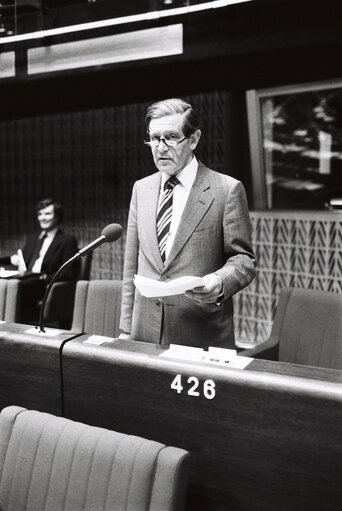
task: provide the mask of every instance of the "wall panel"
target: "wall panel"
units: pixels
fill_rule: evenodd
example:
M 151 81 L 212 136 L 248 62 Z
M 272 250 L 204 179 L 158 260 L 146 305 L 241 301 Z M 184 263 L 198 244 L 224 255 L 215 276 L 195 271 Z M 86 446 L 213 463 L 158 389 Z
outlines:
M 235 296 L 235 303 L 236 335 L 239 340 L 247 343 L 254 342 L 259 343 L 269 336 L 280 290 L 287 286 L 321 290 L 342 293 L 342 215 L 339 211 L 331 212 L 251 212 L 253 231 L 253 244 L 257 259 L 257 277 L 248 288 Z

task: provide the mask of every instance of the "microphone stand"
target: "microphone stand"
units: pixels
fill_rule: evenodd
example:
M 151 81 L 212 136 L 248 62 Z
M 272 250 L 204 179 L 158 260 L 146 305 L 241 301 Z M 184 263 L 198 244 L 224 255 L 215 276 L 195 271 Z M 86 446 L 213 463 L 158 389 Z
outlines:
M 73 262 L 81 257 L 81 255 L 78 251 L 74 256 L 64 263 L 54 275 L 52 279 L 48 285 L 45 292 L 40 311 L 39 320 L 39 333 L 46 333 L 46 332 L 43 325 L 44 314 L 44 310 L 47 299 L 53 284 L 56 280 L 56 279 L 63 269 L 69 264 Z
M 82 249 L 78 251 L 75 255 L 63 264 L 55 274 L 46 289 L 42 303 L 40 311 L 39 320 L 39 333 L 45 333 L 43 322 L 44 310 L 47 299 L 50 291 L 56 279 L 62 270 L 69 264 L 73 262 L 81 257 L 83 257 L 96 248 L 101 245 L 106 241 L 110 242 L 114 241 L 120 237 L 122 233 L 122 226 L 118 224 L 110 224 L 103 229 L 101 236 Z

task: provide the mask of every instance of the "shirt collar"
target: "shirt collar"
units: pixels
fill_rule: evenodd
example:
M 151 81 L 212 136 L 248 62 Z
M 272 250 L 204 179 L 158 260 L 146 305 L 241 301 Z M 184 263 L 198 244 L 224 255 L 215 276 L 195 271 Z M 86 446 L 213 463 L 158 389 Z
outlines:
M 53 239 L 55 236 L 58 230 L 58 226 L 57 228 L 51 230 L 47 232 L 43 231 L 40 233 L 39 238 L 40 240 L 45 234 L 47 238 L 49 238 Z
M 194 155 L 189 164 L 185 167 L 179 172 L 176 177 L 180 182 L 187 192 L 191 192 L 190 191 L 195 180 L 199 164 L 195 156 Z M 163 189 L 164 184 L 170 176 L 162 172 L 162 180 L 161 184 Z

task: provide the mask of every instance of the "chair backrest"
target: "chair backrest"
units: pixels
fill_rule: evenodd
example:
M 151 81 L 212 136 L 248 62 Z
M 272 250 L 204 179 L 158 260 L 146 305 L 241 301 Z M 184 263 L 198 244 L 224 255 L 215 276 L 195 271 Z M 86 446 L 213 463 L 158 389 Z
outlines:
M 77 281 L 73 317 L 72 330 L 81 331 L 90 334 L 105 335 L 103 336 L 117 337 L 119 333 L 119 325 L 121 305 L 122 281 L 116 280 L 92 280 L 88 281 Z
M 118 510 L 137 511 L 178 511 L 183 508 L 189 452 L 142 438 L 87 425 L 45 413 L 29 410 L 15 406 L 11 406 L 3 409 L 0 415 L 0 510 L 5 511 L 58 511 Z
M 90 276 L 92 260 L 93 253 L 91 250 L 88 254 L 81 258 L 80 265 L 80 271 L 78 280 L 89 280 Z
M 342 294 L 322 291 L 297 288 L 285 288 L 281 291 L 275 317 L 271 337 L 279 339 L 279 361 L 337 369 L 342 369 Z
M 72 319 L 75 300 L 76 285 L 76 281 L 58 281 L 53 284 L 45 304 L 44 316 L 46 324 L 49 324 L 58 328 L 69 329 L 71 328 Z M 90 252 L 80 260 L 78 280 L 89 280 L 92 260 L 92 252 Z
M 6 320 L 4 321 L 14 322 L 19 321 L 20 307 L 19 292 L 20 294 L 20 280 L 16 279 L 0 279 L 0 320 Z

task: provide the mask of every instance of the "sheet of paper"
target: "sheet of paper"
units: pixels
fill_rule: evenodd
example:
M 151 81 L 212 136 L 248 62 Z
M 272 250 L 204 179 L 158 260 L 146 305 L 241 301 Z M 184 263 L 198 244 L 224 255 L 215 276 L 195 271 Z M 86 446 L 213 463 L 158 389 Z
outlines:
M 159 357 L 172 358 L 184 360 L 201 361 L 203 357 L 204 350 L 201 348 L 170 344 L 169 349 L 162 353 Z
M 134 284 L 142 295 L 146 297 L 154 297 L 171 296 L 180 294 L 184 294 L 188 290 L 190 290 L 196 287 L 203 286 L 204 282 L 202 277 L 190 276 L 185 276 L 166 282 L 156 280 L 138 275 L 134 275 Z
M 15 271 L 9 270 L 3 269 L 5 268 L 0 268 L 0 278 L 8 278 L 17 275 L 19 275 L 20 272 L 16 270 Z
M 19 248 L 17 252 L 19 261 L 18 269 L 20 273 L 23 273 L 27 271 L 26 263 L 25 262 L 21 248 L 20 250 Z
M 108 337 L 97 335 L 92 335 L 86 340 L 82 342 L 85 343 L 86 343 L 98 345 L 104 344 L 104 343 L 113 341 L 114 339 L 110 337 Z
M 255 358 L 238 356 L 228 365 L 231 367 L 242 369 L 246 368 L 254 359 Z
M 28 329 L 23 333 L 38 335 L 37 334 L 44 336 L 46 336 L 53 337 L 58 335 L 61 333 L 65 333 L 65 331 L 52 328 L 47 328 L 43 329 L 46 331 L 42 332 L 41 333 L 39 327 L 33 327 Z

